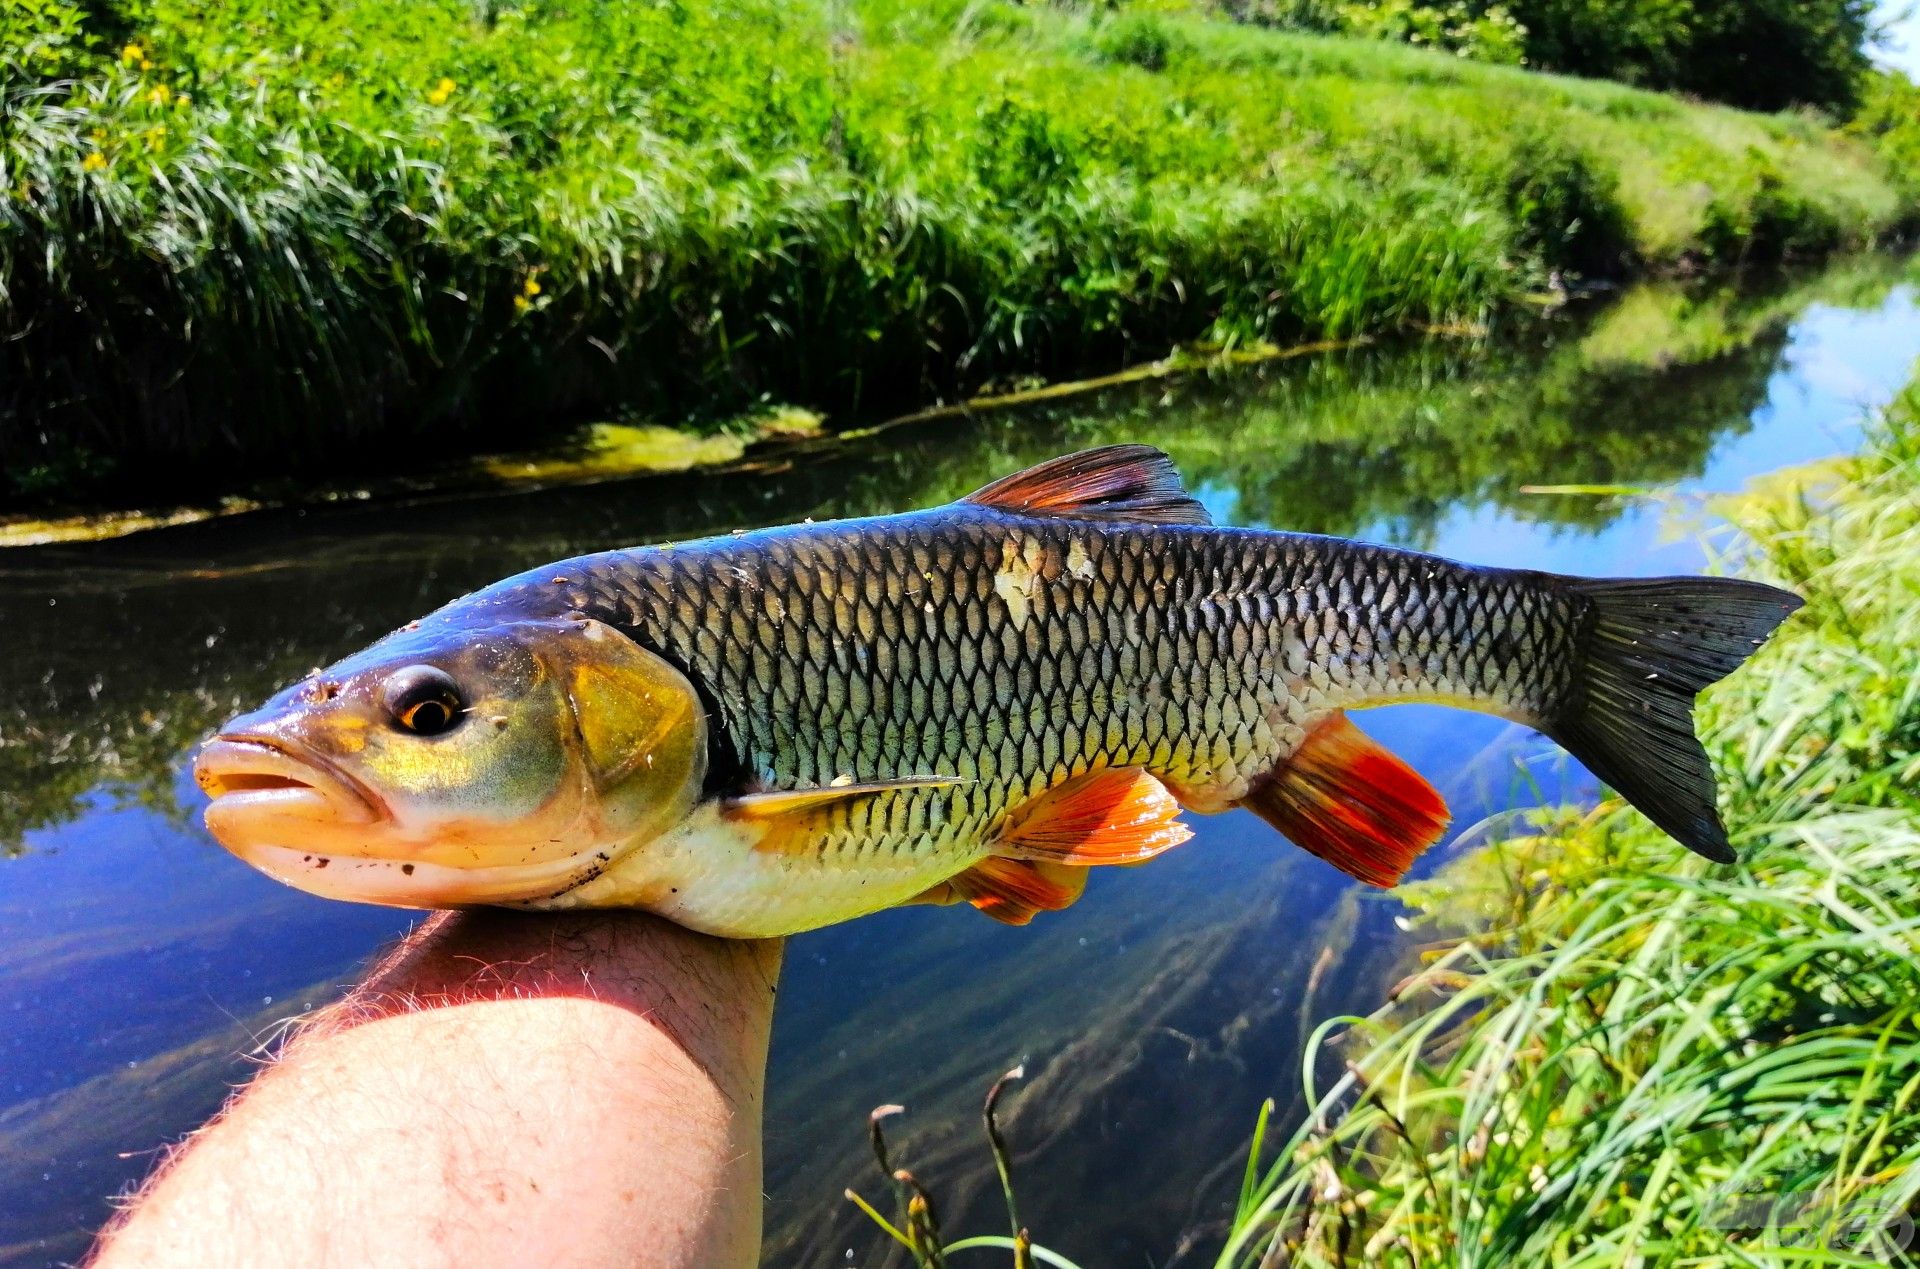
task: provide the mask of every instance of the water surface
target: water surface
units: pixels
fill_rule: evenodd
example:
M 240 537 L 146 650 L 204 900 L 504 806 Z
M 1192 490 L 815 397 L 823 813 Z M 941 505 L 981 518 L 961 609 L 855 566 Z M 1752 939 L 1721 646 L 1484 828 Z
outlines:
M 784 469 L 407 506 L 350 506 L 257 515 L 112 542 L 0 554 L 0 888 L 0 1262 L 25 1265 L 71 1260 L 157 1148 L 211 1112 L 283 1018 L 333 997 L 372 951 L 409 927 L 416 914 L 330 903 L 276 885 L 224 854 L 200 830 L 185 759 L 215 724 L 290 680 L 473 586 L 566 554 L 801 519 L 878 513 L 946 501 L 1013 469 L 1077 446 L 1138 439 L 1168 448 L 1219 521 L 1349 534 L 1436 550 L 1475 562 L 1620 575 L 1693 570 L 1700 548 L 1662 533 L 1662 509 L 1638 497 L 1525 493 L 1535 485 L 1669 486 L 1700 493 L 1853 446 L 1865 411 L 1892 395 L 1920 351 L 1920 313 L 1903 264 L 1859 261 L 1758 288 L 1645 287 L 1596 313 L 1555 319 L 1518 342 L 1370 350 L 1106 393 L 1047 410 L 912 427 L 801 455 Z M 978 1098 L 995 1074 L 1024 1059 L 1033 1078 L 1008 1103 L 1026 1217 L 1042 1240 L 1092 1266 L 1189 1263 L 1211 1246 L 1260 1100 L 1298 1114 L 1300 1039 L 1323 1016 L 1371 1008 L 1402 954 L 1392 899 L 1368 895 L 1239 813 L 1197 821 L 1195 841 L 1144 869 L 1098 872 L 1078 906 L 1015 931 L 963 909 L 894 911 L 792 941 L 776 1024 L 767 1133 L 769 1264 L 886 1264 L 889 1251 L 838 1196 L 849 1183 L 880 1193 L 864 1143 L 864 1113 L 877 1102 L 904 1101 L 896 1151 L 943 1195 L 950 1232 L 998 1232 L 1001 1219 L 977 1124 Z M 1406 706 L 1361 719 L 1450 796 L 1461 830 L 1521 798 L 1586 789 L 1545 743 L 1492 719 Z

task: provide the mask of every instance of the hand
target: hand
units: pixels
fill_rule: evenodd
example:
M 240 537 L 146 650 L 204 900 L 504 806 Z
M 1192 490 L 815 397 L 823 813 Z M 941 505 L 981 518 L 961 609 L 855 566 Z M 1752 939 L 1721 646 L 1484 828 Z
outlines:
M 95 1264 L 114 1266 L 302 1264 L 748 1266 L 759 1246 L 763 1077 L 781 943 L 716 940 L 639 912 L 538 915 L 484 910 L 434 916 L 411 935 L 342 1002 L 302 1025 L 282 1056 L 169 1160 L 141 1197 L 104 1233 Z

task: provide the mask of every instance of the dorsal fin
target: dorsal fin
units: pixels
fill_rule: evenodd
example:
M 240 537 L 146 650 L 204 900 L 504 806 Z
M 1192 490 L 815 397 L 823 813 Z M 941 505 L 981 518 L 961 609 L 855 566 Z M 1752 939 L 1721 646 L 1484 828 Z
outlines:
M 995 481 L 960 500 L 1021 515 L 1170 524 L 1210 524 L 1206 510 L 1187 493 L 1167 454 L 1155 448 L 1137 443 L 1091 449 L 1059 457 Z

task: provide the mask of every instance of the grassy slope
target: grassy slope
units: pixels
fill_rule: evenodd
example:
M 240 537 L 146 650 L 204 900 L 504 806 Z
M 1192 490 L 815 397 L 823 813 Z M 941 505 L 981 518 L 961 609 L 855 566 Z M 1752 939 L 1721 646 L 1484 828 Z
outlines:
M 885 0 L 828 5 L 722 0 L 626 5 L 146 0 L 122 28 L 56 39 L 51 26 L 0 27 L 0 473 L 0 498 L 148 486 L 157 471 L 219 484 L 247 473 L 406 460 L 512 440 L 593 411 L 715 416 L 773 398 L 838 410 L 914 401 L 1016 371 L 1079 373 L 1188 342 L 1280 339 L 1476 319 L 1545 282 L 1549 272 L 1823 251 L 1876 238 L 1908 211 L 1869 147 L 1798 117 L 1761 117 L 1380 44 L 1286 35 L 1195 18 Z
M 1912 644 L 1920 607 L 1920 380 L 1891 410 L 1877 445 L 1836 473 L 1787 473 L 1724 508 L 1748 535 L 1741 569 L 1797 588 L 1810 604 L 1748 668 L 1708 694 L 1703 719 L 1743 863 L 1733 870 L 1705 866 L 1618 804 L 1548 815 L 1527 834 L 1470 856 L 1418 890 L 1415 902 L 1452 935 L 1379 1016 L 1327 1024 L 1348 1031 L 1349 1070 L 1317 1126 L 1305 1127 L 1243 1207 L 1241 1258 L 1252 1261 L 1277 1227 L 1298 1264 L 1914 1264 L 1911 1217 L 1920 1207 L 1920 817 L 1920 669 Z

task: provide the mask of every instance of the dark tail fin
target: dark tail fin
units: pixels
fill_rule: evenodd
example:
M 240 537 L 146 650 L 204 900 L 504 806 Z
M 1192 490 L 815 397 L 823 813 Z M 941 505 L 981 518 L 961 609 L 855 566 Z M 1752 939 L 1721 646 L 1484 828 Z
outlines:
M 1738 668 L 1803 601 L 1789 592 L 1756 582 L 1732 579 L 1687 577 L 1638 580 L 1568 579 L 1592 603 L 1584 661 L 1567 704 L 1550 724 L 1549 733 L 1599 777 L 1678 841 L 1700 855 L 1724 864 L 1736 860 L 1716 808 L 1714 781 L 1708 758 L 1695 734 L 1692 713 L 1697 692 Z

